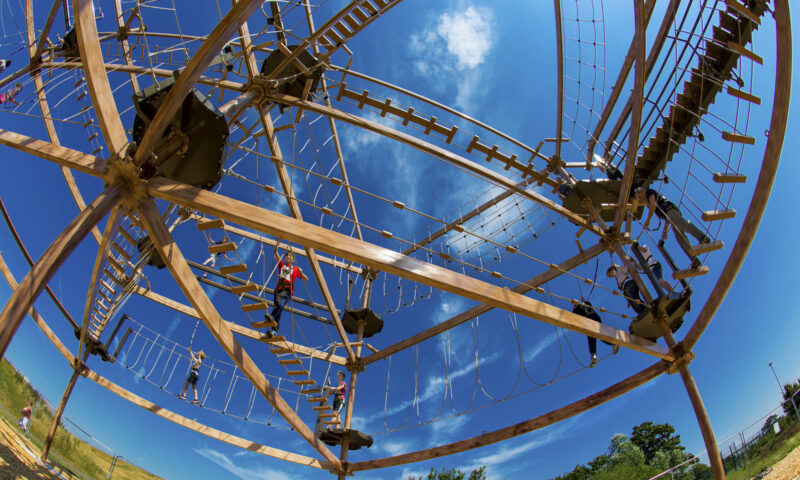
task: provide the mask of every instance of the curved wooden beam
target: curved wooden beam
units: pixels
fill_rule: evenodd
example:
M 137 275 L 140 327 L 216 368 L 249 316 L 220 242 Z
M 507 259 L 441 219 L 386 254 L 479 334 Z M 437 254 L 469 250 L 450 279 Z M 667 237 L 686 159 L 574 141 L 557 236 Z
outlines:
M 776 0 L 775 8 L 777 53 L 775 62 L 776 72 L 771 122 L 761 169 L 750 205 L 739 234 L 726 263 L 706 303 L 682 343 L 688 352 L 695 345 L 715 314 L 735 278 L 752 242 L 766 206 L 776 173 L 784 140 L 789 109 L 792 78 L 792 37 L 789 6 L 787 0 Z
M 234 337 L 229 329 L 191 271 L 181 252 L 163 221 L 160 214 L 153 201 L 149 199 L 143 202 L 139 210 L 140 216 L 153 243 L 178 284 L 212 334 L 223 349 L 257 390 L 293 428 L 300 436 L 323 456 L 338 471 L 342 470 L 342 466 L 337 457 L 311 431 L 271 384 L 244 349 Z
M 444 268 L 421 261 L 394 251 L 365 242 L 243 202 L 183 184 L 158 176 L 148 182 L 149 193 L 154 196 L 250 228 L 338 256 L 451 293 L 544 322 L 598 338 L 670 361 L 674 360 L 674 355 L 665 347 L 622 331 L 511 291 Z
M 668 367 L 667 362 L 659 362 L 614 385 L 578 401 L 523 422 L 501 429 L 457 442 L 428 449 L 385 458 L 354 463 L 349 465 L 351 471 L 355 472 L 406 464 L 457 453 L 477 448 L 509 439 L 559 422 L 607 402 L 624 394 L 642 385 L 664 373 Z
M 100 194 L 95 201 L 79 214 L 54 241 L 42 255 L 26 276 L 17 290 L 13 293 L 0 314 L 0 358 L 3 356 L 20 323 L 31 307 L 35 300 L 61 265 L 69 256 L 88 233 L 118 202 L 121 196 L 121 189 L 113 184 Z
M 5 130 L 0 130 L 0 144 L 11 147 L 26 153 L 93 176 L 104 179 L 108 168 L 107 160 L 54 144 Z
M 180 106 L 198 79 L 241 25 L 262 4 L 264 0 L 241 0 L 226 14 L 199 48 L 168 93 L 149 125 L 135 154 L 134 159 L 137 165 L 144 163 L 157 147 L 157 143 L 161 137 Z
M 620 232 L 624 221 L 631 189 L 638 149 L 642 115 L 645 80 L 645 70 L 646 26 L 643 0 L 633 0 L 635 21 L 635 40 L 636 44 L 634 86 L 631 98 L 633 109 L 629 137 L 629 143 L 623 179 L 620 188 L 620 192 L 612 228 L 614 233 Z
M 103 62 L 103 57 L 97 32 L 93 0 L 73 0 L 75 25 L 80 53 L 87 85 L 103 136 L 110 151 L 110 155 L 121 154 L 126 147 L 128 142 L 105 70 Z

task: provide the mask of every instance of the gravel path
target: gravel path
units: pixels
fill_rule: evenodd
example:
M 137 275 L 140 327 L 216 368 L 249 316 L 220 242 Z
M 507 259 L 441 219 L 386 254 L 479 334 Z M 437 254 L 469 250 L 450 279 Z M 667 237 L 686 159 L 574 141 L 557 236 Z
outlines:
M 26 438 L 21 435 L 17 427 L 10 424 L 4 419 L 0 417 L 0 480 L 60 480 L 61 477 L 57 477 L 41 464 L 37 457 L 41 452 Z
M 800 480 L 800 447 L 796 448 L 782 460 L 773 466 L 769 474 L 763 478 L 766 480 Z

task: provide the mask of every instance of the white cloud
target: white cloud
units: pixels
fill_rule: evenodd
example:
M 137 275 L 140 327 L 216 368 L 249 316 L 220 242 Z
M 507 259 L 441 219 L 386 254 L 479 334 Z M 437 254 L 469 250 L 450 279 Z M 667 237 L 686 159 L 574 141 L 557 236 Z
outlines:
M 524 358 L 525 362 L 529 362 L 534 359 L 551 345 L 558 339 L 558 335 L 554 332 L 552 335 L 548 335 L 537 343 L 526 353 Z
M 480 65 L 485 59 L 492 46 L 492 12 L 487 9 L 470 6 L 465 10 L 442 14 L 436 29 L 436 34 L 445 41 L 448 53 L 456 57 L 459 70 L 472 69 Z
M 241 465 L 241 462 L 235 463 L 226 455 L 218 451 L 206 447 L 201 449 L 194 449 L 195 452 L 208 459 L 229 472 L 238 478 L 245 479 L 291 480 L 291 476 L 280 471 L 262 467 L 248 468 Z

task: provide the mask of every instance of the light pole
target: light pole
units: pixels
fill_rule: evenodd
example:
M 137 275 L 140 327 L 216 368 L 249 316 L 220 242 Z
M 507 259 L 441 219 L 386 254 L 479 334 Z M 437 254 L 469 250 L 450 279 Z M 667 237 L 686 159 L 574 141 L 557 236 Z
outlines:
M 773 366 L 773 362 L 770 362 L 769 365 L 776 379 L 777 384 L 778 383 L 781 394 L 783 397 L 784 389 L 781 383 L 778 378 Z M 798 412 L 798 410 L 794 400 L 794 395 L 789 395 L 792 404 L 796 415 L 798 418 L 799 421 L 800 419 L 800 412 Z

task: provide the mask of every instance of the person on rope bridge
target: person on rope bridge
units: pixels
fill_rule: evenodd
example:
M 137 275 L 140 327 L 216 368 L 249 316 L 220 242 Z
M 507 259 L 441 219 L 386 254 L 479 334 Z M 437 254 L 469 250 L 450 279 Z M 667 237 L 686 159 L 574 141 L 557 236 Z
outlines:
M 195 404 L 199 403 L 196 384 L 199 378 L 199 371 L 202 365 L 202 360 L 207 356 L 201 349 L 196 355 L 189 348 L 189 352 L 191 357 L 191 370 L 185 384 L 183 393 L 177 396 L 181 399 L 185 399 L 188 389 L 189 384 L 191 384 L 193 389 L 194 399 L 191 403 Z
M 345 381 L 345 373 L 340 370 L 337 374 L 338 385 L 334 387 L 328 386 L 323 387 L 326 392 L 334 395 L 333 406 L 333 411 L 338 419 L 341 423 L 340 414 L 346 402 L 347 390 L 347 384 Z
M 221 255 L 228 260 L 233 260 L 227 254 L 213 253 L 201 264 L 204 266 L 209 265 L 209 268 L 214 269 L 219 259 L 218 256 Z M 223 237 L 220 241 L 211 240 L 212 244 L 219 245 L 228 242 L 228 237 Z M 208 272 L 204 272 L 203 278 L 206 278 Z
M 709 237 L 704 234 L 701 229 L 682 216 L 679 208 L 665 197 L 656 191 L 650 188 L 636 187 L 635 194 L 636 199 L 648 207 L 648 214 L 643 228 L 647 229 L 654 213 L 661 219 L 667 221 L 676 233 L 676 237 L 683 250 L 688 254 L 690 247 L 686 235 L 689 234 L 696 238 L 701 244 L 710 242 Z M 692 257 L 692 266 L 697 269 L 700 265 L 700 261 L 696 257 Z
M 27 400 L 26 406 L 21 411 L 21 417 L 18 423 L 18 425 L 23 432 L 27 431 L 30 419 L 32 415 L 31 401 Z
M 628 305 L 638 314 L 642 312 L 645 308 L 644 304 L 641 300 L 640 293 L 638 286 L 625 266 L 614 264 L 608 268 L 606 273 L 608 278 L 615 278 L 619 289 L 622 291 L 628 302 Z
M 636 248 L 640 251 L 647 264 L 660 284 L 667 294 L 671 294 L 673 290 L 672 286 L 663 277 L 663 268 L 660 262 L 651 254 L 647 245 L 641 244 L 637 244 Z
M 11 60 L 9 59 L 0 59 L 0 73 L 2 73 L 5 69 L 7 67 L 11 64 Z
M 16 101 L 15 97 L 19 94 L 23 87 L 21 83 L 16 83 L 16 85 L 5 93 L 0 93 L 0 104 L 4 104 L 8 102 L 11 102 L 18 106 L 21 104 Z
M 602 323 L 600 316 L 597 313 L 590 302 L 582 297 L 581 300 L 582 303 L 576 304 L 573 309 L 573 313 L 580 315 L 600 323 Z M 595 337 L 587 336 L 589 350 L 591 357 L 589 368 L 595 367 L 598 361 L 596 353 L 597 351 L 597 340 Z M 619 346 L 603 340 L 602 341 L 606 344 L 613 347 L 613 354 L 617 354 L 619 350 Z
M 302 278 L 305 282 L 308 278 L 299 267 L 294 265 L 295 259 L 294 254 L 289 250 L 282 260 L 277 250 L 281 242 L 280 238 L 274 247 L 274 255 L 277 262 L 278 282 L 273 294 L 274 305 L 270 314 L 265 315 L 266 319 L 275 322 L 276 326 L 267 331 L 267 336 L 277 335 L 279 327 L 281 314 L 284 309 L 286 304 L 293 294 L 293 287 L 294 281 L 298 278 Z

